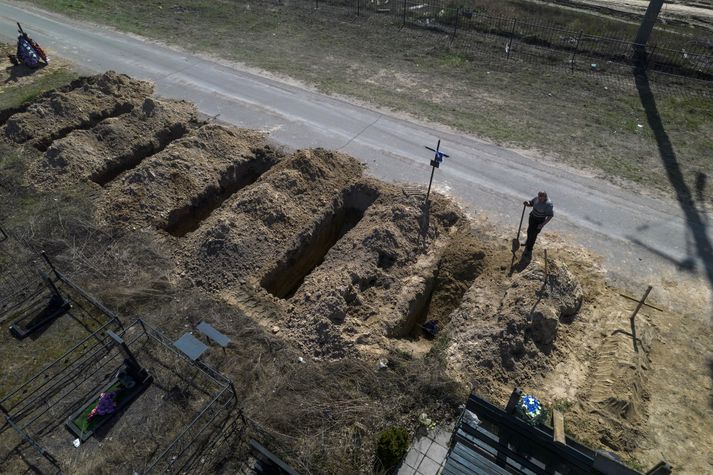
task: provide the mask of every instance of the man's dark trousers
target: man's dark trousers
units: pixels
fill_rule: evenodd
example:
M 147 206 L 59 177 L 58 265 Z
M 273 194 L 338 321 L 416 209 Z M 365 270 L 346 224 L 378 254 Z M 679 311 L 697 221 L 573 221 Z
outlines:
M 527 232 L 527 240 L 525 246 L 525 252 L 532 252 L 535 242 L 540 231 L 539 226 L 545 222 L 546 217 L 538 218 L 530 214 Z

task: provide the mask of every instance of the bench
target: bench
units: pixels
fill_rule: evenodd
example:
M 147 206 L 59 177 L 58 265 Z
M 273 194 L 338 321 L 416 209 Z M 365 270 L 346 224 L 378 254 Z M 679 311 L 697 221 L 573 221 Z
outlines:
M 229 337 L 228 337 L 216 329 L 211 325 L 203 321 L 201 321 L 196 328 L 199 332 L 223 348 L 225 348 L 229 345 L 230 341 Z
M 185 333 L 173 344 L 192 361 L 196 361 L 208 348 L 208 346 L 196 338 L 190 333 Z

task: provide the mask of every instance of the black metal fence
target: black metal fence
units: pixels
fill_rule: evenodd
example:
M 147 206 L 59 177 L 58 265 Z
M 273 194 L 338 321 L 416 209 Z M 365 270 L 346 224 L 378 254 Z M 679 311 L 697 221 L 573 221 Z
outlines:
M 47 473 L 62 473 L 61 465 L 54 451 L 63 449 L 65 436 L 60 436 L 62 422 L 89 397 L 97 394 L 100 388 L 106 384 L 107 374 L 120 365 L 122 356 L 106 332 L 110 329 L 123 337 L 132 351 L 140 351 L 146 360 L 149 356 L 153 359 L 147 362 L 158 381 L 154 386 L 167 388 L 172 385 L 158 376 L 159 371 L 184 384 L 201 397 L 202 404 L 193 415 L 182 408 L 183 416 L 192 418 L 182 428 L 172 427 L 161 432 L 165 438 L 176 432 L 175 436 L 145 464 L 142 473 L 176 473 L 195 462 L 213 435 L 213 429 L 232 412 L 237 401 L 233 383 L 222 374 L 200 361 L 191 361 L 176 349 L 172 341 L 142 319 L 138 319 L 128 327 L 124 327 L 117 316 L 62 273 L 55 270 L 56 277 L 75 298 L 84 300 L 81 306 L 76 299 L 73 312 L 92 312 L 105 317 L 100 327 L 75 344 L 19 386 L 6 392 L 0 400 L 0 412 L 4 417 L 6 425 L 13 430 L 21 440 L 37 452 L 32 458 L 33 465 L 39 463 Z M 5 437 L 4 428 L 0 428 L 0 436 Z M 155 418 L 154 425 L 161 421 Z
M 713 81 L 713 41 L 699 41 L 692 37 L 669 35 L 646 46 L 625 39 L 589 34 L 582 30 L 571 30 L 556 25 L 494 15 L 486 11 L 454 6 L 442 1 L 421 2 L 413 0 L 287 0 L 284 7 L 308 10 L 314 15 L 369 20 L 368 28 L 380 24 L 386 27 L 408 28 L 432 32 L 432 41 L 442 44 L 453 53 L 481 58 L 485 55 L 557 66 L 571 71 L 585 70 L 603 73 L 630 72 L 632 68 L 663 74 L 706 81 Z

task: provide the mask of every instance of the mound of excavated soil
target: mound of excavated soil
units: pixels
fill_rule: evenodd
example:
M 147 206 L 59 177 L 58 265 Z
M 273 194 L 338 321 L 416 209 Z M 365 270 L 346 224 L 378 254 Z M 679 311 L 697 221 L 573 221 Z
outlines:
M 185 259 L 187 269 L 198 284 L 212 290 L 219 291 L 239 285 L 240 281 L 252 277 L 259 279 L 259 270 L 278 259 L 281 254 L 297 247 L 309 237 L 314 225 L 346 187 L 360 178 L 363 166 L 351 157 L 318 149 L 310 151 L 300 151 L 285 159 L 266 173 L 256 182 L 228 200 L 202 224 L 201 228 L 189 236 L 184 246 L 187 251 Z
M 221 125 L 209 124 L 172 143 L 162 151 L 145 159 L 137 166 L 109 184 L 98 206 L 98 213 L 101 219 L 113 225 L 150 225 L 179 233 L 184 228 L 190 228 L 196 210 L 215 203 L 222 194 L 242 185 L 244 181 L 254 178 L 275 163 L 277 156 L 264 152 L 264 136 L 258 132 L 227 128 Z
M 63 137 L 75 129 L 91 128 L 104 119 L 129 112 L 153 92 L 153 87 L 147 82 L 135 80 L 125 75 L 108 72 L 101 75 L 84 78 L 71 83 L 71 90 L 51 92 L 32 104 L 23 112 L 12 115 L 1 129 L 0 134 L 8 140 L 17 143 L 28 143 L 42 151 L 46 150 L 53 141 Z
M 451 355 L 473 374 L 482 376 L 485 381 L 492 379 L 513 380 L 523 383 L 552 368 L 550 355 L 556 345 L 560 326 L 571 323 L 582 305 L 583 292 L 578 282 L 564 263 L 549 258 L 546 281 L 543 268 L 532 264 L 522 272 L 514 275 L 509 285 L 494 286 L 491 282 L 480 283 L 479 279 L 466 295 L 467 304 L 453 315 L 453 325 L 465 329 L 462 333 L 456 336 L 449 351 Z
M 91 181 L 103 186 L 123 172 L 137 165 L 144 158 L 155 154 L 199 125 L 196 108 L 193 104 L 181 101 L 159 101 L 148 97 L 140 107 L 134 108 L 130 113 L 106 119 L 89 130 L 75 130 L 65 137 L 52 143 L 40 160 L 31 164 L 28 170 L 28 179 L 42 188 L 52 188 L 58 186 L 70 186 L 79 181 Z
M 407 197 L 398 188 L 371 181 L 368 185 L 350 188 L 338 206 L 349 209 L 350 199 L 360 212 L 370 202 L 359 222 L 330 248 L 317 268 L 309 273 L 294 291 L 286 295 L 290 304 L 283 324 L 289 336 L 299 342 L 304 351 L 320 357 L 342 356 L 355 345 L 362 351 L 370 352 L 389 347 L 384 341 L 393 338 L 421 337 L 419 325 L 443 312 L 443 303 L 432 297 L 437 294 L 442 243 L 450 239 L 449 230 L 464 218 L 453 205 L 441 199 L 434 201 L 429 229 L 424 233 L 422 200 L 414 197 Z M 287 256 L 271 271 L 282 278 L 296 268 L 300 276 L 310 269 L 300 268 L 300 261 Z M 429 304 L 436 308 L 429 317 Z M 330 212 L 328 219 L 339 213 Z

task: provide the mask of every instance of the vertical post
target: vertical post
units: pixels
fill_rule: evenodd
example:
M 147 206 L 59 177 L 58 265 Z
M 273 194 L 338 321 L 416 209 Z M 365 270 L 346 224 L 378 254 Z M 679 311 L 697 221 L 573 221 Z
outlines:
M 637 306 L 630 317 L 630 322 L 631 328 L 634 347 L 635 352 L 638 352 L 638 349 L 636 333 L 635 318 L 640 308 L 644 305 L 645 301 L 653 287 L 649 285 L 642 298 L 638 303 Z
M 406 23 L 406 14 L 407 4 L 407 0 L 403 0 L 403 11 L 402 24 L 402 28 L 405 27 Z
M 108 330 L 107 333 L 114 341 L 131 365 L 137 370 L 141 369 L 141 367 L 136 359 L 122 338 L 110 330 Z
M 360 4 L 361 0 L 356 0 L 357 6 L 357 12 L 356 16 L 359 17 L 360 15 Z
M 461 7 L 458 7 L 456 11 L 456 15 L 455 19 L 453 32 L 451 40 L 451 44 L 453 42 L 456 36 L 458 27 L 459 20 L 461 12 Z
M 655 24 L 657 18 L 662 8 L 664 0 L 650 0 L 650 2 L 634 41 L 638 48 L 645 49 L 645 48 Z
M 318 9 L 319 4 L 318 6 L 318 4 L 319 0 L 315 0 L 315 9 Z
M 507 58 L 509 61 L 510 54 L 515 33 L 516 23 L 517 25 L 517 19 L 513 19 L 510 38 L 506 49 Z
M 575 47 L 575 48 L 572 54 L 571 61 L 571 71 L 573 74 L 574 70 L 575 58 L 577 51 L 578 53 L 578 48 L 583 34 L 583 30 L 580 30 Z
M 554 431 L 553 434 L 553 441 L 562 444 L 566 444 L 566 437 L 564 429 L 564 418 L 561 412 L 555 409 L 552 415 L 552 422 Z
M 435 167 L 432 167 L 432 171 L 430 177 L 427 193 L 425 203 L 426 207 L 428 205 L 430 192 L 433 179 L 435 171 Z
M 437 169 L 445 156 L 446 158 L 450 156 L 440 151 L 440 138 L 437 143 L 436 149 L 426 146 L 425 148 L 435 152 L 434 159 L 430 163 L 432 170 L 429 182 L 425 205 L 428 206 L 428 200 L 433 179 L 436 167 Z

